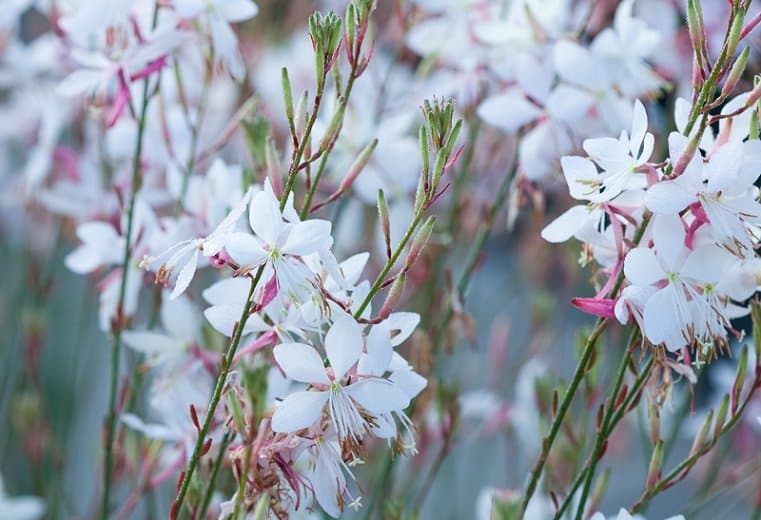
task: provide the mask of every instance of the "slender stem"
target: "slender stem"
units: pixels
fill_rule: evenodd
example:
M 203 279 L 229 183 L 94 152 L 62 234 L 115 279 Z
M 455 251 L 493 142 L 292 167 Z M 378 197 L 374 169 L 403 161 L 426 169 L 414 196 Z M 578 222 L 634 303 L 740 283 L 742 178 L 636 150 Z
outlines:
M 636 338 L 639 330 L 635 327 L 632 332 L 624 354 L 622 357 L 616 376 L 615 382 L 607 400 L 608 406 L 605 412 L 602 423 L 596 437 L 595 442 L 581 496 L 577 507 L 576 520 L 581 520 L 594 476 L 597 464 L 602 456 L 604 444 L 611 432 L 606 432 L 613 415 L 616 400 L 620 391 L 623 380 L 630 358 L 630 354 L 629 347 Z
M 231 431 L 226 431 L 218 449 L 218 453 L 213 465 L 206 487 L 206 491 L 203 498 L 198 516 L 199 519 L 203 519 L 211 503 L 214 492 L 214 486 L 227 447 L 233 438 L 233 435 Z
M 147 77 L 144 81 L 142 104 L 138 121 L 137 134 L 132 165 L 131 185 L 132 189 L 128 205 L 127 216 L 127 227 L 121 265 L 122 276 L 120 282 L 115 321 L 113 327 L 113 340 L 111 352 L 109 398 L 109 409 L 106 427 L 106 448 L 104 470 L 104 484 L 101 508 L 101 518 L 105 520 L 108 516 L 109 503 L 112 484 L 114 460 L 114 449 L 116 426 L 118 381 L 120 366 L 124 306 L 131 253 L 130 249 L 131 245 L 134 225 L 134 213 L 137 195 L 139 190 L 144 131 L 145 131 L 147 110 L 149 103 L 149 81 Z M 154 11 L 154 25 L 158 11 L 157 6 Z
M 591 359 L 595 344 L 609 323 L 608 318 L 600 318 L 587 340 L 574 374 L 551 426 L 549 434 L 543 440 L 540 454 L 531 472 L 523 497 L 521 508 L 521 516 L 525 513 L 529 501 L 535 491 L 552 447 L 567 412 L 578 388 L 587 370 L 587 365 Z M 652 213 L 646 212 L 642 222 L 633 237 L 633 246 L 638 245 L 652 217 Z M 624 281 L 623 269 L 618 275 L 617 279 L 609 295 L 616 295 Z
M 235 353 L 240 343 L 246 323 L 251 313 L 255 291 L 261 279 L 264 269 L 264 263 L 257 271 L 252 279 L 249 290 L 240 319 L 236 327 L 232 341 L 224 357 L 215 385 L 206 414 L 189 462 L 184 474 L 180 489 L 173 505 L 171 518 L 176 518 L 181 510 L 191 480 L 200 460 L 202 450 L 216 410 L 220 400 L 229 372 L 232 367 Z
M 650 372 L 654 363 L 654 358 L 650 357 L 632 386 L 631 390 L 621 406 L 614 413 L 604 431 L 605 436 L 608 438 L 618 424 L 628 412 L 629 408 L 638 396 L 645 382 L 649 376 Z M 582 484 L 590 467 L 592 459 L 591 454 L 585 465 L 579 473 L 561 505 L 555 514 L 555 520 L 559 519 L 569 506 L 577 490 Z

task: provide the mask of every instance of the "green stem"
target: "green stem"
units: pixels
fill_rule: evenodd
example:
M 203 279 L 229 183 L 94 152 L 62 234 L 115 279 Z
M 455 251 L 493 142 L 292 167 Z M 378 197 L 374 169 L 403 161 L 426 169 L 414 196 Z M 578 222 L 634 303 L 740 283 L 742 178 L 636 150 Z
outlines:
M 224 435 L 219 446 L 217 456 L 212 467 L 211 473 L 208 480 L 205 493 L 203 498 L 198 516 L 199 519 L 203 519 L 211 503 L 214 492 L 214 486 L 227 447 L 233 438 L 232 432 L 228 431 Z
M 116 429 L 116 405 L 120 364 L 123 323 L 124 318 L 123 314 L 130 260 L 130 249 L 134 225 L 134 213 L 137 194 L 139 190 L 144 130 L 145 132 L 147 110 L 149 103 L 149 81 L 146 77 L 144 81 L 142 103 L 138 123 L 135 151 L 133 158 L 131 182 L 132 190 L 128 204 L 127 219 L 127 227 L 121 265 L 122 274 L 120 282 L 115 323 L 113 327 L 113 340 L 111 352 L 109 398 L 109 409 L 106 427 L 106 448 L 104 468 L 104 483 L 101 507 L 101 518 L 105 520 L 108 516 L 109 503 L 113 476 L 115 435 Z M 158 12 L 158 5 L 154 10 L 154 26 L 156 21 Z
M 623 380 L 630 358 L 629 347 L 636 339 L 639 330 L 635 327 L 626 346 L 626 350 L 621 360 L 616 377 L 615 382 L 607 400 L 608 406 L 605 412 L 602 423 L 596 437 L 594 446 L 581 495 L 576 514 L 576 520 L 581 520 L 585 507 L 595 473 L 596 467 L 602 455 L 605 442 L 610 434 L 607 430 L 613 415 L 615 402 L 620 391 Z
M 261 279 L 264 269 L 264 263 L 257 271 L 251 282 L 250 287 L 239 322 L 236 327 L 232 341 L 224 357 L 215 385 L 209 405 L 189 462 L 184 474 L 180 489 L 174 503 L 172 510 L 172 518 L 176 518 L 180 512 L 191 480 L 200 460 L 202 450 L 216 410 L 218 405 L 230 370 L 232 366 L 235 353 L 240 343 L 246 323 L 251 313 L 255 291 Z
M 523 497 L 521 508 L 521 516 L 525 513 L 528 503 L 535 491 L 552 447 L 568 410 L 579 386 L 587 370 L 587 366 L 591 358 L 597 341 L 606 328 L 609 322 L 608 318 L 600 318 L 592 332 L 588 338 L 568 389 L 565 393 L 557 414 L 554 419 L 548 435 L 543 440 L 540 454 L 531 472 Z M 646 212 L 642 222 L 636 232 L 633 241 L 635 247 L 639 244 L 652 216 L 649 212 Z M 624 281 L 624 274 L 621 270 L 609 295 L 616 295 Z
M 614 413 L 604 431 L 604 436 L 609 437 L 618 424 L 628 412 L 627 411 L 631 405 L 638 396 L 642 387 L 649 376 L 650 372 L 654 363 L 654 358 L 650 357 L 634 383 L 630 391 L 623 404 Z M 584 467 L 579 473 L 561 505 L 555 514 L 555 520 L 558 520 L 569 506 L 577 490 L 584 481 L 591 464 L 591 456 L 587 461 Z

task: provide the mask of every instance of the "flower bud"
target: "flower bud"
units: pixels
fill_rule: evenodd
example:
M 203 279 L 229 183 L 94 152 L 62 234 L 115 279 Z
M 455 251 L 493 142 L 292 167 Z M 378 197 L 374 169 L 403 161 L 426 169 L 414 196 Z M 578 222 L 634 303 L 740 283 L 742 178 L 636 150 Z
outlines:
M 750 49 L 747 46 L 741 53 L 732 66 L 721 91 L 721 96 L 726 97 L 732 92 L 744 73 L 749 56 Z
M 378 143 L 378 139 L 376 138 L 371 141 L 359 154 L 355 159 L 341 183 L 338 190 L 343 193 L 349 190 L 356 179 L 369 161 Z
M 290 125 L 294 126 L 294 112 L 292 92 L 291 82 L 290 81 L 287 68 L 283 67 L 281 70 L 281 80 L 284 104 L 287 118 Z
M 384 302 L 379 312 L 379 316 L 383 321 L 389 316 L 402 296 L 404 288 L 406 276 L 404 273 L 400 273 L 394 281 Z
M 384 193 L 382 189 L 379 189 L 377 196 L 377 207 L 382 231 L 384 236 L 387 258 L 390 258 L 392 254 L 391 249 L 390 226 L 390 221 L 388 205 Z
M 691 457 L 698 453 L 705 445 L 707 437 L 708 431 L 711 425 L 713 416 L 713 410 L 711 409 L 707 414 L 704 420 L 693 441 L 689 455 Z
M 689 33 L 692 41 L 692 45 L 695 50 L 695 55 L 699 69 L 703 67 L 704 50 L 706 43 L 706 37 L 701 4 L 700 0 L 688 0 L 687 5 L 687 17 Z
M 738 365 L 736 376 L 731 393 L 731 412 L 734 416 L 739 406 L 740 395 L 744 386 L 747 369 L 748 355 L 748 348 L 746 347 L 742 351 Z
M 738 11 L 735 17 L 734 17 L 727 41 L 727 55 L 730 59 L 735 55 L 737 47 L 739 43 L 743 28 L 744 18 L 744 14 L 742 11 Z
M 660 442 L 660 427 L 659 412 L 657 407 L 654 403 L 650 403 L 648 407 L 648 415 L 650 435 L 651 439 L 654 444 Z
M 428 242 L 429 239 L 435 224 L 436 218 L 432 215 L 427 219 L 418 231 L 408 252 L 403 269 L 404 272 L 408 271 L 412 266 L 420 255 L 423 249 Z
M 338 100 L 338 105 L 324 134 L 318 146 L 318 151 L 325 151 L 337 136 L 340 131 L 343 121 L 346 104 L 345 98 L 341 97 Z
M 655 446 L 650 460 L 646 480 L 646 489 L 652 489 L 659 480 L 664 457 L 664 440 L 659 440 Z
M 717 439 L 720 435 L 726 419 L 729 408 L 729 403 L 730 399 L 729 394 L 725 394 L 722 399 L 720 403 L 714 424 L 713 434 L 713 438 Z

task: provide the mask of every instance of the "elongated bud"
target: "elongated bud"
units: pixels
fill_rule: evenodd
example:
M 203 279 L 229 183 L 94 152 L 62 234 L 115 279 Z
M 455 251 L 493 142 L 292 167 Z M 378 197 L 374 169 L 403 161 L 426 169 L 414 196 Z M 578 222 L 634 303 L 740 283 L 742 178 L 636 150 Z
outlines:
M 731 412 L 734 416 L 739 406 L 740 395 L 744 386 L 747 369 L 748 355 L 748 348 L 746 347 L 742 351 L 738 365 L 737 371 L 731 394 Z
M 421 176 L 419 179 L 418 184 L 416 191 L 413 208 L 415 213 L 420 212 L 427 199 L 427 189 L 428 185 L 425 177 Z
M 213 442 L 212 438 L 208 438 L 207 440 L 202 447 L 201 451 L 200 452 L 200 456 L 203 456 L 207 454 L 211 447 Z
M 420 228 L 417 233 L 408 252 L 403 269 L 405 272 L 409 270 L 416 261 L 422 252 L 428 242 L 434 227 L 436 219 L 432 214 L 428 218 Z
M 654 403 L 650 403 L 648 407 L 648 412 L 649 428 L 650 432 L 651 440 L 654 444 L 660 441 L 660 427 L 659 412 L 657 407 Z
M 757 103 L 757 105 L 751 108 L 753 112 L 750 119 L 750 123 L 749 136 L 751 140 L 758 140 L 761 133 L 761 105 Z M 756 75 L 754 78 L 754 90 L 759 88 L 761 84 L 761 76 Z
M 690 140 L 687 146 L 679 157 L 675 165 L 670 178 L 675 178 L 682 174 L 692 160 L 696 153 L 702 136 L 700 132 L 697 132 Z
M 744 20 L 744 14 L 740 9 L 734 18 L 729 34 L 727 42 L 727 56 L 731 58 L 735 55 L 739 43 L 743 28 Z
M 227 403 L 237 430 L 242 433 L 246 433 L 246 424 L 243 412 L 240 406 L 240 403 L 237 396 L 234 392 L 227 392 Z
M 291 88 L 291 81 L 288 75 L 288 69 L 284 67 L 280 71 L 280 82 L 282 83 L 283 93 L 283 103 L 285 106 L 285 115 L 288 119 L 288 124 L 293 125 L 293 91 Z
M 725 422 L 729 409 L 730 398 L 728 394 L 725 394 L 722 399 L 718 408 L 715 423 L 714 421 L 713 438 L 715 439 L 719 438 L 720 434 Z
M 201 429 L 197 413 L 195 406 L 192 403 L 189 407 L 191 419 L 193 423 L 194 426 L 199 433 Z
M 338 191 L 344 192 L 350 189 L 356 179 L 370 160 L 375 149 L 378 143 L 378 139 L 376 138 L 365 146 L 365 147 L 355 159 L 341 183 Z
M 306 123 L 308 118 L 307 110 L 308 96 L 308 92 L 304 91 L 300 97 L 298 102 L 296 106 L 295 115 L 295 127 L 297 135 L 302 136 L 305 130 Z
M 707 438 L 707 436 L 711 426 L 713 415 L 713 410 L 711 409 L 707 414 L 704 420 L 693 441 L 689 455 L 691 457 L 699 452 L 705 445 Z
M 454 124 L 446 142 L 445 147 L 447 160 L 449 160 L 462 128 L 462 120 L 457 120 Z
M 752 326 L 754 347 L 756 352 L 756 357 L 757 363 L 761 361 L 761 304 L 752 301 L 751 306 L 751 310 Z
M 554 389 L 553 389 L 551 405 L 551 410 L 552 416 L 554 419 L 557 415 L 559 402 L 559 396 L 558 389 L 556 388 Z
M 283 193 L 282 170 L 277 151 L 272 138 L 268 138 L 265 145 L 265 172 L 271 183 L 274 193 L 279 196 Z
M 377 205 L 380 223 L 384 239 L 386 250 L 387 258 L 390 258 L 392 254 L 391 247 L 391 236 L 389 211 L 387 202 L 383 190 L 379 188 L 377 196 Z
M 345 14 L 345 30 L 347 42 L 347 51 L 351 51 L 353 49 L 356 38 L 356 28 L 357 22 L 356 17 L 357 15 L 356 8 L 353 2 L 350 2 L 347 6 Z
M 428 134 L 425 125 L 421 125 L 419 133 L 419 144 L 422 163 L 422 176 L 426 179 L 426 183 L 430 183 L 430 160 L 429 151 Z
M 706 47 L 706 38 L 702 12 L 701 0 L 688 0 L 687 7 L 687 17 L 689 33 L 691 38 L 693 47 L 698 65 L 701 69 L 704 65 L 703 61 L 704 55 L 703 49 Z
M 435 161 L 430 186 L 428 192 L 430 197 L 435 194 L 443 172 L 447 162 L 446 152 L 443 148 L 438 150 Z
M 659 440 L 655 446 L 650 460 L 646 480 L 646 489 L 652 489 L 659 480 L 663 463 L 664 455 L 664 440 Z
M 720 94 L 725 97 L 731 94 L 734 89 L 741 78 L 744 72 L 749 58 L 750 48 L 746 47 L 741 53 L 732 66 L 723 86 Z
M 403 293 L 406 278 L 406 274 L 400 273 L 394 281 L 384 302 L 379 312 L 379 319 L 384 320 L 392 313 Z
M 755 106 L 761 99 L 761 82 L 754 82 L 754 87 L 748 96 L 744 105 L 743 104 L 743 109 L 748 109 Z
M 322 151 L 326 150 L 336 137 L 340 131 L 345 111 L 346 104 L 345 99 L 342 97 L 338 99 L 338 106 L 332 117 L 328 127 L 319 144 L 318 151 Z

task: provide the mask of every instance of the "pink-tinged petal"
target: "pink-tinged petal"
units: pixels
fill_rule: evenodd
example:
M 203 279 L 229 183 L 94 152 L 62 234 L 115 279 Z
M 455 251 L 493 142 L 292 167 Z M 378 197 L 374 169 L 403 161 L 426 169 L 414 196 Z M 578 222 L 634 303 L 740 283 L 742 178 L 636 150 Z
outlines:
M 274 246 L 284 225 L 278 202 L 272 193 L 267 191 L 259 191 L 253 197 L 250 204 L 249 213 L 249 221 L 251 228 L 256 234 L 260 238 L 269 246 Z
M 673 272 L 677 272 L 688 251 L 685 246 L 686 233 L 681 218 L 676 215 L 656 215 L 653 220 L 653 238 L 658 257 L 664 262 L 667 270 Z
M 541 233 L 542 238 L 547 241 L 553 243 L 561 243 L 573 237 L 589 220 L 590 214 L 586 206 L 582 205 L 578 205 L 572 207 L 558 217 L 544 228 Z
M 695 195 L 688 192 L 683 185 L 675 181 L 663 181 L 649 188 L 647 192 L 646 205 L 653 213 L 660 214 L 673 215 L 678 213 L 697 200 Z
M 479 117 L 488 123 L 506 132 L 515 132 L 526 124 L 533 121 L 542 115 L 542 111 L 535 105 L 526 99 L 519 89 L 509 89 L 503 93 L 488 98 L 481 103 L 477 110 Z
M 288 236 L 282 247 L 282 252 L 288 254 L 303 256 L 311 254 L 323 249 L 327 249 L 332 245 L 331 228 L 331 223 L 326 220 L 313 219 L 294 224 L 289 231 Z
M 624 167 L 631 161 L 628 148 L 622 141 L 613 138 L 605 137 L 603 138 L 586 139 L 583 144 L 583 148 L 592 159 L 601 164 L 604 168 L 616 171 Z
M 229 234 L 225 239 L 225 248 L 232 259 L 241 265 L 252 266 L 258 265 L 266 259 L 267 253 L 253 236 L 239 232 Z
M 578 297 L 571 300 L 572 305 L 587 313 L 602 317 L 611 319 L 615 317 L 614 308 L 617 300 L 602 298 L 578 298 Z
M 109 128 L 113 126 L 118 120 L 124 111 L 131 97 L 130 91 L 128 86 L 123 78 L 123 72 L 120 70 L 119 75 L 118 88 L 116 97 L 114 100 L 109 113 L 106 118 L 105 124 Z
M 714 245 L 705 245 L 698 247 L 690 253 L 680 270 L 680 274 L 683 278 L 690 279 L 703 283 L 709 283 L 714 284 L 718 283 L 734 257 L 724 249 Z
M 190 257 L 180 270 L 175 286 L 170 295 L 170 301 L 181 295 L 187 288 L 192 280 L 196 270 L 199 254 L 199 250 L 195 248 Z
M 257 303 L 258 308 L 262 309 L 266 307 L 272 302 L 277 295 L 279 291 L 278 281 L 277 276 L 273 275 L 267 283 L 265 284 L 264 289 L 260 291 L 259 296 Z
M 272 417 L 272 430 L 281 433 L 285 433 L 294 432 L 310 426 L 320 419 L 323 409 L 328 398 L 328 392 L 304 391 L 299 391 L 291 394 L 283 401 L 277 407 Z
M 277 346 L 272 350 L 277 363 L 287 376 L 296 381 L 307 383 L 315 383 L 327 385 L 331 383 L 327 375 L 322 358 L 313 347 L 302 343 L 284 343 Z
M 357 368 L 358 374 L 363 375 L 382 376 L 388 368 L 390 363 L 393 352 L 390 339 L 391 331 L 387 320 L 371 327 L 366 339 L 366 353 L 361 355 Z
M 628 252 L 624 264 L 624 273 L 626 277 L 632 284 L 640 286 L 648 286 L 666 278 L 666 274 L 657 259 L 654 250 L 649 248 L 639 247 Z
M 409 399 L 404 392 L 385 379 L 363 379 L 344 388 L 345 392 L 364 408 L 375 415 L 402 410 L 409 405 Z
M 350 316 L 346 315 L 339 315 L 327 333 L 324 341 L 326 352 L 336 380 L 340 380 L 358 360 L 362 351 L 363 345 L 362 327 Z
M 390 315 L 385 322 L 388 323 L 391 333 L 391 345 L 396 347 L 410 337 L 420 322 L 420 316 L 418 313 L 410 312 L 395 312 Z

